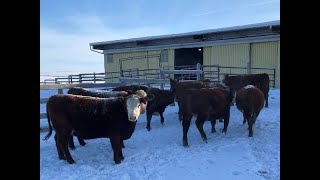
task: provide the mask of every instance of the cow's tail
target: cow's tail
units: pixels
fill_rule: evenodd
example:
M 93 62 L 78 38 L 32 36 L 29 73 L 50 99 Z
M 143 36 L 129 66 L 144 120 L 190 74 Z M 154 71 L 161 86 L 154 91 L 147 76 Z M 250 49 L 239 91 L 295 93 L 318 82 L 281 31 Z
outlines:
M 46 107 L 46 111 L 48 122 L 49 127 L 49 131 L 47 135 L 42 139 L 45 141 L 47 141 L 50 137 L 52 134 L 52 127 L 50 121 L 50 117 L 48 111 L 48 107 Z

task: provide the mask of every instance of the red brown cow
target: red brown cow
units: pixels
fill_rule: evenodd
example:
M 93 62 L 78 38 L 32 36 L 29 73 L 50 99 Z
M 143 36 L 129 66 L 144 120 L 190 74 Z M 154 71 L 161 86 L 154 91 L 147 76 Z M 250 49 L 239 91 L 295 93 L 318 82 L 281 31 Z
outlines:
M 71 164 L 75 162 L 71 156 L 68 147 L 68 139 L 73 135 L 78 136 L 82 139 L 109 138 L 111 143 L 114 154 L 114 160 L 117 165 L 124 159 L 121 145 L 123 141 L 129 139 L 132 135 L 134 131 L 138 117 L 145 112 L 145 105 L 141 105 L 147 103 L 146 93 L 142 90 L 141 90 L 136 92 L 137 93 L 126 97 L 102 98 L 74 95 L 66 94 L 68 95 L 57 95 L 51 96 L 47 102 L 47 106 L 46 108 L 49 127 L 49 131 L 43 140 L 47 140 L 51 136 L 52 132 L 51 122 L 56 132 L 54 137 L 59 158 L 65 160 Z
M 254 86 L 250 85 L 245 86 L 247 87 L 242 88 L 237 91 L 236 102 L 237 109 L 243 113 L 243 125 L 247 120 L 248 124 L 249 128 L 248 127 L 249 133 L 249 137 L 253 137 L 253 132 L 252 127 L 264 105 L 264 95 L 262 91 L 258 88 Z
M 207 138 L 205 133 L 203 129 L 203 124 L 207 119 L 211 121 L 212 127 L 211 133 L 215 132 L 215 124 L 217 119 L 224 118 L 224 125 L 223 132 L 226 134 L 230 116 L 230 99 L 229 92 L 221 88 L 208 88 L 194 89 L 190 89 L 176 88 L 173 83 L 171 87 L 177 94 L 180 94 L 176 97 L 179 107 L 179 111 L 182 115 L 183 137 L 183 146 L 188 147 L 188 142 L 187 135 L 190 125 L 193 114 L 197 115 L 196 125 L 204 141 L 207 142 Z
M 230 104 L 232 104 L 233 95 L 230 89 L 231 88 L 227 86 L 223 83 L 211 82 L 210 80 L 206 79 L 197 81 L 181 82 L 180 82 L 170 79 L 170 82 L 171 90 L 175 92 L 180 90 L 181 89 L 192 89 L 211 88 L 221 88 L 225 90 L 224 92 L 229 94 L 228 95 L 230 100 Z M 178 112 L 180 122 L 182 119 L 182 114 L 180 111 L 180 107 Z M 175 93 L 176 95 L 176 99 L 179 99 L 179 93 Z M 222 119 L 219 119 L 220 122 L 222 122 Z M 179 106 L 179 102 L 177 100 L 177 102 Z
M 235 93 L 241 88 L 246 86 L 247 85 L 253 85 L 260 89 L 263 92 L 265 100 L 265 105 L 266 109 L 268 106 L 268 102 L 269 84 L 269 78 L 268 74 L 264 73 L 260 74 L 256 74 L 244 75 L 230 76 L 226 75 L 224 80 L 223 81 L 226 85 L 231 87 L 234 94 Z

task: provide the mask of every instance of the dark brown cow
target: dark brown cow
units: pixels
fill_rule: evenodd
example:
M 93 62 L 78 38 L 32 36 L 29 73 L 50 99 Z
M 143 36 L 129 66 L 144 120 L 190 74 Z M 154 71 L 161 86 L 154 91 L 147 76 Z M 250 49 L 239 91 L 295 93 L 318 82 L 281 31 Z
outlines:
M 243 113 L 243 125 L 247 120 L 248 122 L 249 137 L 252 137 L 253 135 L 252 127 L 256 120 L 260 112 L 264 105 L 264 95 L 262 91 L 258 88 L 251 85 L 247 85 L 246 87 L 242 88 L 237 91 L 236 102 L 237 109 Z
M 266 109 L 268 106 L 268 102 L 269 84 L 269 78 L 268 74 L 264 73 L 260 74 L 256 74 L 244 75 L 230 76 L 226 75 L 224 80 L 223 81 L 226 85 L 231 87 L 233 92 L 235 93 L 237 91 L 241 88 L 246 86 L 247 85 L 253 85 L 260 89 L 263 92 L 265 100 L 265 105 Z
M 229 92 L 221 88 L 212 88 L 190 89 L 178 89 L 174 86 L 170 87 L 177 92 L 175 93 L 180 95 L 176 97 L 179 105 L 179 111 L 182 115 L 183 135 L 183 146 L 187 147 L 188 145 L 187 135 L 190 125 L 193 114 L 197 114 L 196 125 L 204 141 L 207 142 L 207 138 L 205 133 L 203 129 L 203 124 L 207 119 L 211 121 L 212 127 L 211 132 L 215 132 L 215 124 L 217 119 L 222 118 L 224 119 L 224 127 L 222 132 L 226 134 L 230 116 L 230 103 L 229 105 L 230 99 Z
M 147 130 L 150 131 L 151 129 L 150 123 L 152 118 L 152 115 L 156 112 L 158 112 L 160 115 L 161 123 L 163 126 L 164 120 L 163 113 L 168 105 L 174 103 L 174 92 L 173 92 L 169 90 L 161 90 L 157 88 L 149 88 L 147 92 L 149 99 L 146 109 L 147 109 Z
M 78 136 L 82 139 L 109 138 L 111 143 L 114 154 L 114 160 L 116 164 L 120 163 L 124 158 L 122 152 L 121 144 L 126 140 L 130 138 L 134 131 L 138 117 L 145 112 L 145 107 L 143 104 L 147 103 L 146 93 L 141 90 L 127 97 L 101 98 L 85 96 L 73 95 L 68 94 L 66 95 L 57 95 L 51 96 L 47 102 L 47 106 L 46 108 L 49 127 L 49 131 L 43 140 L 47 140 L 51 136 L 52 132 L 51 122 L 55 130 L 55 140 L 59 159 L 65 159 L 69 164 L 76 163 L 71 156 L 68 147 L 68 139 L 73 135 Z
M 125 97 L 131 94 L 132 94 L 132 92 L 120 91 L 113 91 L 109 92 L 103 91 L 93 91 L 89 90 L 79 87 L 72 87 L 74 88 L 70 88 L 67 93 L 69 94 L 87 96 L 104 98 L 115 97 Z M 70 139 L 69 137 L 69 146 L 73 151 L 75 148 L 74 142 L 72 136 Z M 79 144 L 82 146 L 86 145 L 85 141 L 82 139 L 78 137 L 77 137 Z M 122 145 L 124 149 L 124 144 L 122 144 Z

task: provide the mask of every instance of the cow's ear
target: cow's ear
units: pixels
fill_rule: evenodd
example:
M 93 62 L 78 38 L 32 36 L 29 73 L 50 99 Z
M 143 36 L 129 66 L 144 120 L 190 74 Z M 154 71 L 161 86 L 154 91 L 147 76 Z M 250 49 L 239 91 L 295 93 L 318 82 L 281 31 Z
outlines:
M 134 94 L 135 93 L 131 90 L 127 90 L 125 91 L 129 94 L 128 95 Z
M 145 104 L 148 104 L 146 103 L 150 100 L 149 99 L 148 97 L 143 97 L 145 98 L 141 98 L 141 102 Z
M 155 99 L 155 95 L 153 94 L 148 94 L 147 97 L 148 97 L 148 101 L 153 101 Z
M 176 81 L 170 78 L 170 86 L 175 86 L 176 85 Z

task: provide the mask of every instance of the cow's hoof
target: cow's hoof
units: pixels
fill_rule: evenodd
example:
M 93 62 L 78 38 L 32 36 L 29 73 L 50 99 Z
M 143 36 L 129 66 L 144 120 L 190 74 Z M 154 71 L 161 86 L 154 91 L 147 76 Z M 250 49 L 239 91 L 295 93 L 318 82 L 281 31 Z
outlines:
M 65 160 L 67 159 L 63 156 L 59 156 L 59 160 Z
M 226 135 L 227 131 L 225 128 L 223 131 L 222 129 L 222 134 Z
M 185 143 L 184 141 L 183 146 L 185 147 L 189 147 L 188 143 Z
M 203 138 L 203 141 L 206 143 L 208 143 L 208 140 L 205 138 Z
M 120 164 L 122 162 L 120 161 L 115 161 L 115 164 Z
M 74 147 L 70 147 L 70 149 L 74 151 L 76 148 Z
M 75 164 L 75 161 L 72 159 L 66 161 L 70 164 Z
M 147 130 L 150 131 L 151 129 L 152 128 L 148 128 L 147 126 Z

